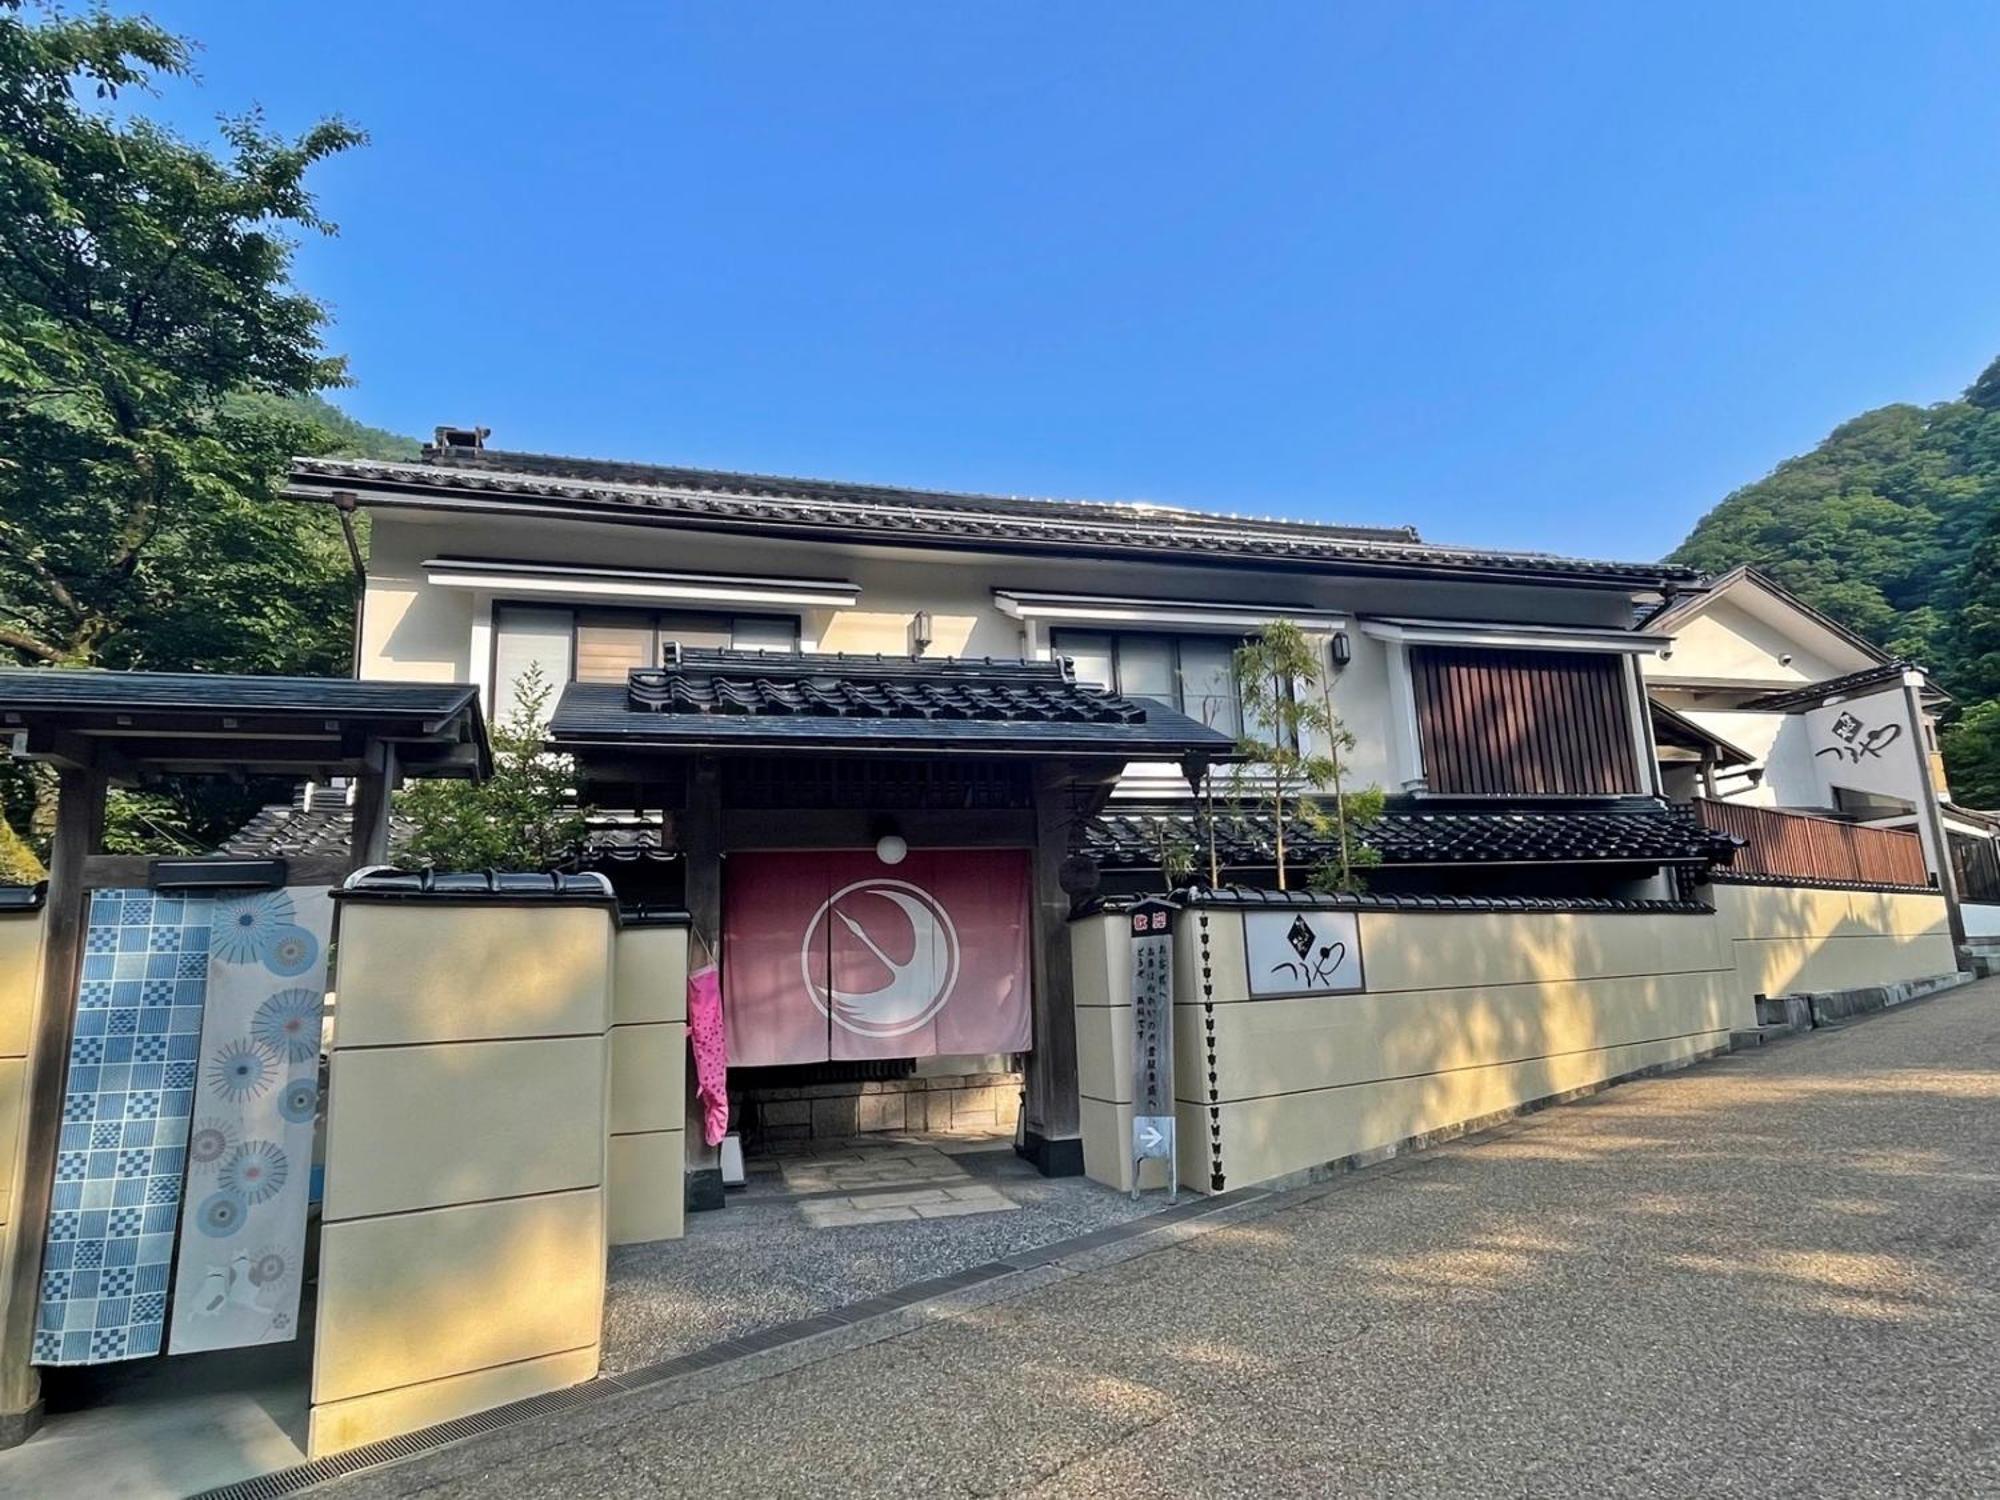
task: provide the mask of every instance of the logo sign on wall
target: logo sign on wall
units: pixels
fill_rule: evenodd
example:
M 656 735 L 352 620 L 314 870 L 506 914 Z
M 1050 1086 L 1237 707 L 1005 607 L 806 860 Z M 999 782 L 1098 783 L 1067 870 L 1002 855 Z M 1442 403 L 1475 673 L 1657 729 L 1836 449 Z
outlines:
M 1150 1158 L 1166 1162 L 1170 1200 L 1177 1197 L 1176 1130 L 1174 1095 L 1172 908 L 1164 902 L 1150 901 L 1139 904 L 1131 913 L 1132 961 L 1134 1115 L 1131 1154 L 1134 1166 L 1132 1197 L 1139 1196 L 1139 1166 Z
M 1363 991 L 1365 985 L 1358 917 L 1354 912 L 1287 908 L 1244 913 L 1245 946 L 1249 988 L 1253 997 L 1306 996 Z
M 727 1046 L 733 1067 L 1025 1051 L 1030 1046 L 1029 965 L 1029 870 L 1024 850 L 916 851 L 893 869 L 868 850 L 730 855 L 725 869 L 723 991 Z
M 1901 686 L 1816 709 L 1805 715 L 1806 732 L 1816 768 L 1827 786 L 1883 796 L 1915 804 L 1921 796 L 1927 768 L 1924 748 L 1909 731 L 1907 702 Z

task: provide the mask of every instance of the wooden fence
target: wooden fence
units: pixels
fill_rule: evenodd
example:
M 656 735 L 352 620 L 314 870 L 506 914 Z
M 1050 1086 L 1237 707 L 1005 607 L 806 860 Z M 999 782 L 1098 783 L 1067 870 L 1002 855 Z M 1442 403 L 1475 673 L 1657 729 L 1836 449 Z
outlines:
M 1837 882 L 1928 889 L 1931 885 L 1918 837 L 1912 832 L 1871 828 L 1821 817 L 1696 798 L 1695 807 L 1704 825 L 1744 840 L 1731 868 L 1737 873 L 1797 880 L 1804 883 Z

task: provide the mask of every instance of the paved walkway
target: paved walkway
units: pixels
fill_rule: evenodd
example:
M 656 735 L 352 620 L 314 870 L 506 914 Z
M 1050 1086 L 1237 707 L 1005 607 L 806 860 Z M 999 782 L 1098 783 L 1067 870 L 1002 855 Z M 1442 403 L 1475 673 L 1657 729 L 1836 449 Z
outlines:
M 1073 1497 L 1590 1494 L 1929 1496 L 2000 1494 L 2000 981 L 1991 981 L 1847 1027 L 1632 1086 L 1300 1196 L 1271 1213 L 790 1371 L 688 1397 L 663 1387 L 509 1430 L 332 1487 L 340 1497 L 1020 1495 Z

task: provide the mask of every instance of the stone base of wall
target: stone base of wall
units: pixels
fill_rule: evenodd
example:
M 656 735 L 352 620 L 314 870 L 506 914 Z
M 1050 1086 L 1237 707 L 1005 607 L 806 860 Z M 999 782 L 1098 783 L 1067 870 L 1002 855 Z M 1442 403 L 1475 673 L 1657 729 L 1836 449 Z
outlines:
M 1973 974 L 1954 972 L 1889 984 L 1838 991 L 1757 999 L 1760 1022 L 1767 1026 L 1788 1026 L 1796 1030 L 1809 1029 L 1889 1008 L 1971 982 Z
M 880 1132 L 991 1133 L 1013 1130 L 1019 1117 L 1023 1077 L 1018 1071 L 811 1084 L 795 1088 L 759 1087 L 731 1100 L 731 1114 L 748 1146 L 841 1138 Z

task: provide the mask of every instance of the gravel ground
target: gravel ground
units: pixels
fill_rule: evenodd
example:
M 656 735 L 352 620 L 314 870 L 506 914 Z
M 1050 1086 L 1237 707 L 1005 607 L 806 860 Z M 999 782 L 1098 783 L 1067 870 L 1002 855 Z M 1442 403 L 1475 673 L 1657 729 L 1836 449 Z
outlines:
M 2000 981 L 1990 981 L 1855 1024 L 1601 1095 L 1325 1188 L 1288 1196 L 1275 1212 L 774 1376 L 679 1402 L 649 1391 L 516 1427 L 333 1487 L 340 1497 L 1004 1495 L 1063 1497 L 1632 1495 L 1943 1496 L 2000 1495 Z
M 808 1223 L 799 1201 L 756 1181 L 721 1211 L 690 1215 L 685 1239 L 621 1248 L 611 1258 L 606 1304 L 604 1370 L 617 1374 L 732 1338 L 825 1311 L 918 1281 L 957 1272 L 1156 1210 L 1166 1202 L 1163 1193 L 1149 1194 L 1139 1202 L 1082 1178 L 1045 1179 L 1004 1145 L 1000 1150 L 955 1154 L 948 1159 L 965 1174 L 964 1185 L 989 1185 L 1022 1206 L 1013 1212 L 818 1229 Z

